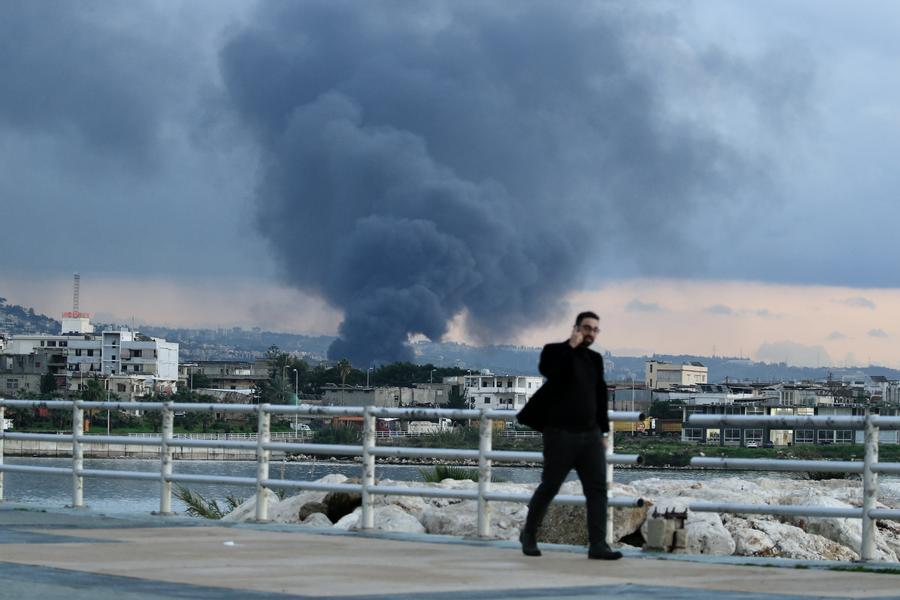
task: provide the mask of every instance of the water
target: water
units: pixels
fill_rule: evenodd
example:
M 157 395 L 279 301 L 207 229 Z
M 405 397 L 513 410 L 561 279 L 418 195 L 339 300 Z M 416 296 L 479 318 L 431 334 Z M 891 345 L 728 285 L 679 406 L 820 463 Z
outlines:
M 84 501 L 90 508 L 112 514 L 148 513 L 159 509 L 159 482 L 91 477 L 84 479 Z M 72 503 L 72 479 L 70 475 L 4 473 L 4 498 L 11 501 L 61 507 Z M 648 469 L 616 469 L 615 480 L 622 483 L 654 477 L 669 479 L 690 480 L 727 477 L 754 478 L 797 478 L 795 473 Z M 334 472 L 355 478 L 361 475 L 361 464 L 329 461 L 293 462 L 272 461 L 269 474 L 273 479 L 314 480 Z M 255 477 L 257 463 L 249 461 L 185 461 L 174 462 L 174 473 Z M 150 459 L 85 459 L 85 469 L 159 472 L 159 461 Z M 208 499 L 215 499 L 221 503 L 228 494 L 244 499 L 255 493 L 252 486 L 215 485 L 189 483 L 187 487 Z M 403 481 L 422 481 L 421 466 L 378 464 L 376 468 L 376 478 Z M 537 483 L 540 479 L 540 469 L 531 467 L 493 467 L 494 478 L 513 483 Z M 39 466 L 71 468 L 71 460 L 66 458 L 40 458 L 6 457 L 7 464 L 23 464 Z M 172 502 L 173 510 L 182 512 L 186 507 L 174 496 Z M 575 479 L 574 471 L 568 478 Z

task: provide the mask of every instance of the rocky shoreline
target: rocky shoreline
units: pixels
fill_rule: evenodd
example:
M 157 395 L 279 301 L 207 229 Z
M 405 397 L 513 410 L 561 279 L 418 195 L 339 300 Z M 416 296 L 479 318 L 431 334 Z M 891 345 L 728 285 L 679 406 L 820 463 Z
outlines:
M 614 508 L 614 538 L 617 545 L 640 547 L 647 535 L 648 517 L 653 511 L 684 510 L 689 502 L 781 504 L 860 508 L 862 495 L 861 482 L 847 479 L 816 481 L 760 478 L 742 479 L 728 477 L 694 481 L 648 478 L 625 484 L 613 484 L 609 496 L 643 497 L 646 504 L 641 508 Z M 848 561 L 857 559 L 861 536 L 860 519 L 786 517 L 688 512 L 686 523 L 686 549 L 677 551 L 692 554 L 751 556 Z M 374 513 L 376 530 L 469 536 L 477 536 L 477 510 L 475 500 L 376 495 Z M 273 492 L 269 498 L 269 519 L 276 522 L 351 530 L 359 529 L 360 511 L 358 494 L 304 491 L 280 500 Z M 587 545 L 584 507 L 553 505 L 538 536 L 541 542 Z M 521 503 L 491 502 L 491 533 L 495 539 L 516 540 L 528 509 Z M 897 562 L 900 555 L 900 522 L 878 521 L 876 560 Z M 379 485 L 475 490 L 476 482 L 447 479 L 438 483 L 379 480 Z M 900 505 L 900 482 L 881 482 L 882 507 L 893 508 Z M 222 520 L 235 522 L 253 519 L 256 508 L 253 496 Z M 512 493 L 532 493 L 534 484 L 494 483 L 491 490 Z M 581 495 L 580 482 L 574 481 L 565 483 L 560 493 Z M 332 474 L 317 480 L 323 483 L 343 483 L 349 480 L 344 475 Z

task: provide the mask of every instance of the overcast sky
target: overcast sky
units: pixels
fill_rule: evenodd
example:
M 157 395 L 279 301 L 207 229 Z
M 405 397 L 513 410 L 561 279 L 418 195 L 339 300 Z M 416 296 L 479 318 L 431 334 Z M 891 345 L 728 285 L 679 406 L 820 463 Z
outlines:
M 894 2 L 746 1 L 582 3 L 520 2 L 170 2 L 0 2 L 0 185 L 0 296 L 54 313 L 68 308 L 71 272 L 83 273 L 85 309 L 152 322 L 255 325 L 301 332 L 334 333 L 345 316 L 344 338 L 351 347 L 380 336 L 395 340 L 415 332 L 473 341 L 540 341 L 560 329 L 577 303 L 592 302 L 612 326 L 605 347 L 660 352 L 713 351 L 796 362 L 900 364 L 892 339 L 900 308 L 895 239 L 900 184 L 900 5 Z M 402 358 L 403 346 L 386 342 L 357 358 L 366 362 L 379 352 Z

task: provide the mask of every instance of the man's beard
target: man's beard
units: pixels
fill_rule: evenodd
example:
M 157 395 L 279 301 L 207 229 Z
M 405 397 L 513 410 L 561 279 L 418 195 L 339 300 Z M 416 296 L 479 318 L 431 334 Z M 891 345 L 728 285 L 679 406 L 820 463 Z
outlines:
M 580 345 L 580 346 L 584 348 L 587 348 L 593 344 L 595 340 L 592 338 L 589 339 L 584 337 Z

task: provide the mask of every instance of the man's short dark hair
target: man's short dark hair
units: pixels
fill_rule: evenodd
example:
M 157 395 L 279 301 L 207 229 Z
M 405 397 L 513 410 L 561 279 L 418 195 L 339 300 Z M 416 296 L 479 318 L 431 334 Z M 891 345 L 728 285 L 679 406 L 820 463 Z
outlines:
M 591 311 L 585 311 L 578 314 L 576 318 L 575 325 L 577 326 L 581 325 L 582 321 L 587 318 L 595 319 L 599 321 L 600 317 L 595 313 Z

